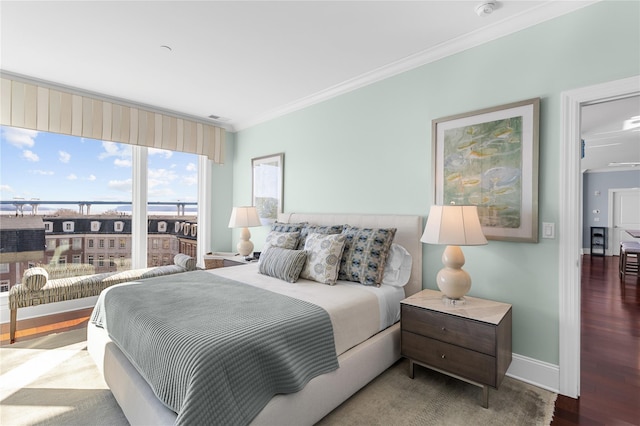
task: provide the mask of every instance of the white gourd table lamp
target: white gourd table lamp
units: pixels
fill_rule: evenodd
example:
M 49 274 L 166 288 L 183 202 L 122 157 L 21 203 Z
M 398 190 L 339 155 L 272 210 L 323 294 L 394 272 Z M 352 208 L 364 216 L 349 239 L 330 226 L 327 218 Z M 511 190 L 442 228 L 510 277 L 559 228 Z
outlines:
M 237 250 L 239 254 L 246 257 L 253 252 L 254 245 L 250 240 L 251 235 L 248 228 L 260 226 L 262 225 L 255 206 L 244 206 L 242 207 L 234 207 L 232 211 L 228 227 L 231 228 L 242 228 L 240 238 L 240 240 L 237 245 Z
M 444 268 L 437 273 L 437 283 L 438 287 L 444 295 L 443 302 L 451 304 L 464 304 L 464 297 L 471 288 L 471 277 L 462 267 L 466 261 L 460 246 L 481 245 L 487 244 L 479 219 L 476 206 L 443 205 L 445 206 L 433 205 L 430 210 L 425 229 L 420 241 L 429 244 L 447 245 L 442 257 Z

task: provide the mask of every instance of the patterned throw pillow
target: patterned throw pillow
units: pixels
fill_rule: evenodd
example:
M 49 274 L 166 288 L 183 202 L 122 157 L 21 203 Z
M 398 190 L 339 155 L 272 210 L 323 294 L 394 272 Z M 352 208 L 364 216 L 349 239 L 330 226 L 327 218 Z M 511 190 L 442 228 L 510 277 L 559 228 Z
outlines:
M 272 224 L 271 231 L 284 232 L 301 232 L 301 231 L 306 224 L 307 223 L 290 223 L 274 222 L 276 223 Z
M 297 281 L 307 258 L 307 252 L 300 250 L 293 250 L 276 247 L 272 247 L 264 253 L 260 258 L 259 273 L 293 283 Z
M 301 273 L 301 277 L 307 279 L 330 285 L 335 285 L 338 276 L 338 272 L 346 238 L 343 234 L 328 234 L 312 233 L 307 236 L 304 250 L 308 253 L 306 262 Z
M 325 234 L 340 234 L 343 229 L 343 225 L 322 226 L 310 225 L 305 225 L 300 232 L 300 238 L 298 244 L 298 250 L 304 249 L 307 236 L 312 233 Z
M 346 237 L 345 246 L 340 266 L 338 279 L 343 280 L 358 282 L 364 285 L 375 286 L 380 286 L 383 276 L 385 264 L 389 250 L 396 232 L 397 228 L 361 228 L 345 225 L 343 233 Z
M 297 246 L 299 240 L 300 232 L 293 232 L 271 231 L 267 236 L 265 240 L 265 244 L 263 248 L 263 251 L 270 247 L 277 247 L 289 249 L 295 249 Z

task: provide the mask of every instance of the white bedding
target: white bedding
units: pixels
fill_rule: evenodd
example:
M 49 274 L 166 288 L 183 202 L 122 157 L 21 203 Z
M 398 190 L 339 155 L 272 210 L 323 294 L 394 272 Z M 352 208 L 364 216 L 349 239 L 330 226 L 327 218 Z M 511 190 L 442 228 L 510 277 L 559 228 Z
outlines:
M 329 313 L 333 326 L 335 338 L 336 354 L 339 355 L 400 320 L 400 301 L 405 298 L 404 289 L 390 286 L 373 287 L 346 281 L 338 281 L 336 285 L 331 286 L 300 278 L 296 283 L 290 283 L 258 273 L 258 263 L 251 263 L 246 265 L 208 270 L 210 273 L 232 279 L 271 291 L 316 304 L 324 309 Z

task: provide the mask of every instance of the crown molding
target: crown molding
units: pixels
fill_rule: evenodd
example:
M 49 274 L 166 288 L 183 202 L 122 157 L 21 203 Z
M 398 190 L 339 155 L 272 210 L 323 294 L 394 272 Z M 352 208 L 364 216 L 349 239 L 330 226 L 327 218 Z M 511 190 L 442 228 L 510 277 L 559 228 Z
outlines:
M 587 1 L 548 1 L 536 7 L 470 33 L 394 62 L 338 84 L 270 111 L 257 117 L 238 121 L 233 123 L 233 128 L 237 131 L 243 130 L 256 125 L 355 90 L 385 79 L 456 54 L 541 23 L 570 13 L 603 0 L 589 0 Z

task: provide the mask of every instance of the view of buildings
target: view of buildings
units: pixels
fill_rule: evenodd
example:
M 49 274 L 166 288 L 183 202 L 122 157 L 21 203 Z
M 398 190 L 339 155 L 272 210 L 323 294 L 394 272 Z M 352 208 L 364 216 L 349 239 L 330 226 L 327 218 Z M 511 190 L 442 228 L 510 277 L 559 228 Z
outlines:
M 14 285 L 20 283 L 25 269 L 35 266 L 45 267 L 51 279 L 131 269 L 131 215 L 84 215 L 66 212 L 56 215 L 3 215 L 0 219 L 0 292 L 6 292 Z M 160 215 L 148 217 L 147 266 L 157 266 L 171 264 L 175 255 L 181 252 L 195 257 L 197 250 L 197 216 Z
M 142 184 L 145 188 L 147 200 L 147 266 L 171 264 L 176 253 L 196 255 L 197 229 L 198 155 L 152 148 L 136 147 L 125 144 L 4 126 L 0 127 L 0 292 L 5 292 L 21 281 L 24 270 L 32 266 L 44 266 L 52 278 L 99 273 L 130 268 L 132 244 L 132 210 L 136 208 L 132 200 L 132 187 Z M 134 161 L 135 149 L 144 149 L 144 162 Z M 144 167 L 145 173 L 136 172 L 135 167 Z M 146 180 L 137 183 L 139 176 L 146 176 Z

